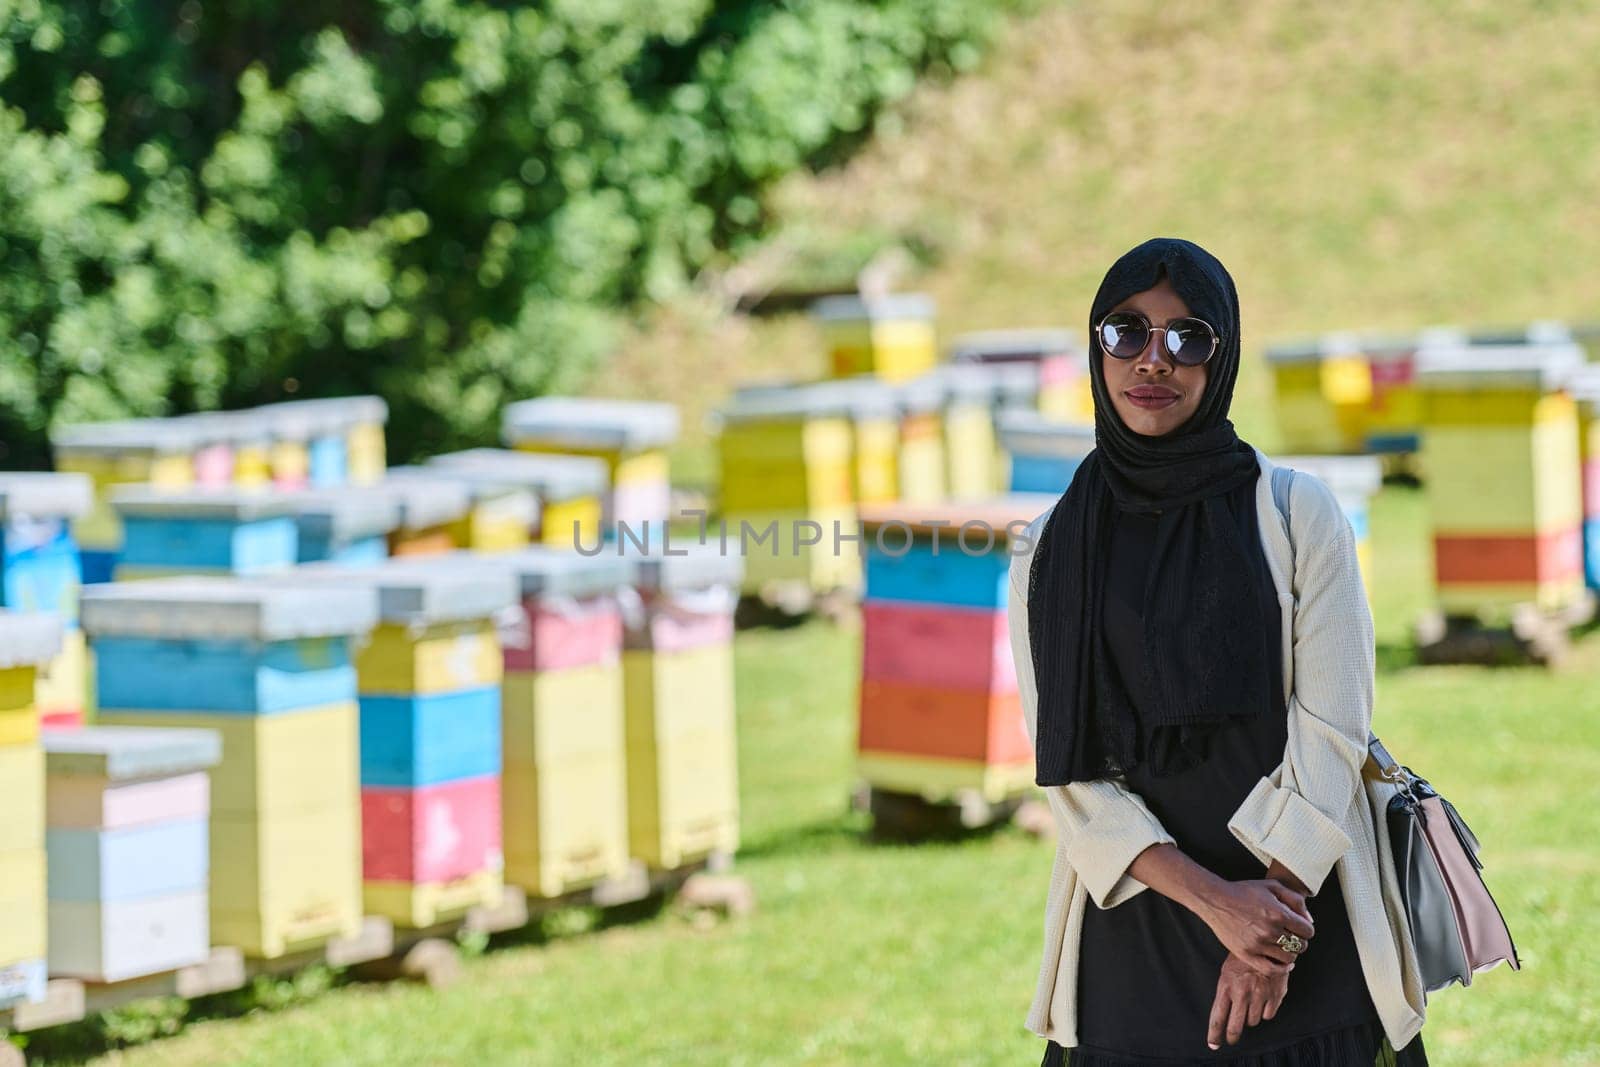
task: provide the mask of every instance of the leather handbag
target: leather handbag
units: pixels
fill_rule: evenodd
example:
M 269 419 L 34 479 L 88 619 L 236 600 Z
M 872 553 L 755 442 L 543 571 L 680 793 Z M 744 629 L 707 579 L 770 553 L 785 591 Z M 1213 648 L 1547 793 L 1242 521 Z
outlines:
M 1455 982 L 1469 986 L 1474 974 L 1505 962 L 1515 971 L 1521 967 L 1507 924 L 1482 879 L 1479 842 L 1457 810 L 1428 781 L 1394 758 L 1374 733 L 1368 732 L 1368 754 L 1362 773 L 1382 853 L 1387 850 L 1395 866 L 1404 915 L 1415 949 L 1419 974 L 1426 992 L 1433 992 Z M 1287 525 L 1289 518 L 1289 485 L 1294 472 L 1288 467 L 1275 467 L 1272 483 L 1273 498 Z
M 1474 974 L 1506 961 L 1514 971 L 1521 968 L 1507 924 L 1483 881 L 1479 842 L 1453 804 L 1437 792 L 1428 781 L 1394 759 L 1375 735 L 1369 735 L 1367 773 L 1394 785 L 1384 808 L 1384 826 L 1374 828 L 1387 836 L 1425 991 L 1432 992 L 1455 982 L 1468 987 Z

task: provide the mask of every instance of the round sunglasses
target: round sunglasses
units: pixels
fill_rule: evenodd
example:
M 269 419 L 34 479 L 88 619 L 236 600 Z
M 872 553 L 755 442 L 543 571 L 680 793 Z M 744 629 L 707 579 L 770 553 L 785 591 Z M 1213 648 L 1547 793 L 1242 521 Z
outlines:
M 1213 356 L 1220 342 L 1219 336 L 1209 323 L 1197 317 L 1181 317 L 1169 321 L 1159 331 L 1164 349 L 1179 365 L 1192 366 L 1204 364 Z M 1136 311 L 1113 311 L 1101 319 L 1096 331 L 1101 345 L 1105 352 L 1115 358 L 1126 360 L 1136 358 L 1144 351 L 1155 328 L 1146 316 Z

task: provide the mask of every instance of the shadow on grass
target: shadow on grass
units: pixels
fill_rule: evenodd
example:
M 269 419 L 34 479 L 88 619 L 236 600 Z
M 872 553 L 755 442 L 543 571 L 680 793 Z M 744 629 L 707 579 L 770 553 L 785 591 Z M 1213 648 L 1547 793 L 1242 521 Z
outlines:
M 232 1018 L 263 1011 L 276 1012 L 303 1004 L 335 988 L 355 981 L 347 972 L 316 963 L 288 977 L 257 976 L 240 989 L 188 1000 L 178 997 L 164 997 L 134 1002 L 88 1017 L 79 1022 L 20 1036 L 29 1064 L 79 1064 L 114 1051 L 174 1036 L 191 1023 Z
M 864 833 L 870 829 L 871 819 L 866 813 L 850 809 L 831 818 L 806 824 L 792 825 L 763 835 L 741 845 L 736 858 L 741 861 L 782 856 L 826 852 L 858 846 Z
M 1420 665 L 1417 647 L 1413 642 L 1400 643 L 1378 642 L 1375 651 L 1375 668 L 1377 674 L 1398 673 Z

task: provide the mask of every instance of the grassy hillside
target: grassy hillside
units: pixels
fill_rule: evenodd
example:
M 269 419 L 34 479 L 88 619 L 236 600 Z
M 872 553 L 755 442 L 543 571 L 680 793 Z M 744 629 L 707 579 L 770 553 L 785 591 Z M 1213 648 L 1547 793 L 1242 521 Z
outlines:
M 1094 288 L 1114 256 L 1152 234 L 1184 235 L 1212 249 L 1234 273 L 1241 294 L 1246 363 L 1234 410 L 1241 433 L 1270 449 L 1276 443 L 1259 356 L 1268 340 L 1323 329 L 1600 318 L 1600 63 L 1600 11 L 1581 3 L 1529 2 L 1303 4 L 1287 0 L 1213 6 L 1083 0 L 1020 23 L 983 74 L 923 93 L 847 169 L 792 181 L 775 198 L 793 228 L 813 241 L 883 230 L 931 250 L 937 265 L 913 282 L 938 296 L 942 331 L 1061 322 L 1082 330 Z M 817 334 L 801 317 L 752 323 L 680 310 L 658 316 L 595 387 L 673 395 L 693 413 L 716 404 L 739 376 L 821 371 Z M 701 470 L 692 440 L 684 450 L 686 473 Z

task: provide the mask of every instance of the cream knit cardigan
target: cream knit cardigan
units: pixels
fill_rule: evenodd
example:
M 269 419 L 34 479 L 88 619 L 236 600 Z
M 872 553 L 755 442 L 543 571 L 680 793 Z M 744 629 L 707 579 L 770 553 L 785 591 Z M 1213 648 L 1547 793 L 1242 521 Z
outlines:
M 1228 822 L 1228 830 L 1265 865 L 1276 857 L 1315 893 L 1336 866 L 1367 986 L 1393 1048 L 1402 1048 L 1422 1027 L 1426 1007 L 1411 937 L 1399 909 L 1399 891 L 1386 840 L 1374 833 L 1373 814 L 1383 795 L 1365 787 L 1362 771 L 1374 697 L 1374 631 L 1351 528 L 1329 486 L 1305 472 L 1296 472 L 1291 491 L 1292 538 L 1272 497 L 1270 460 L 1258 450 L 1257 510 L 1263 544 L 1282 610 L 1288 732 L 1284 760 L 1248 794 Z M 1077 1045 L 1076 989 L 1079 941 L 1085 907 L 1112 908 L 1147 888 L 1126 870 L 1145 847 L 1174 840 L 1138 795 L 1118 777 L 1044 789 L 1059 832 L 1045 912 L 1043 958 L 1026 1029 L 1068 1047 Z M 1048 511 L 1034 520 L 1010 564 L 1009 629 L 1027 732 L 1036 744 L 1037 692 L 1029 645 L 1026 596 L 1029 568 Z

